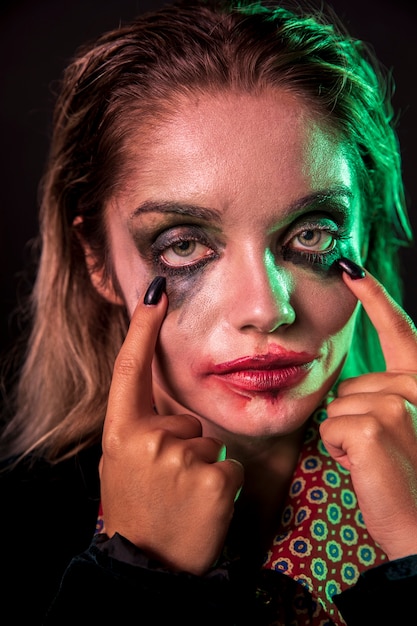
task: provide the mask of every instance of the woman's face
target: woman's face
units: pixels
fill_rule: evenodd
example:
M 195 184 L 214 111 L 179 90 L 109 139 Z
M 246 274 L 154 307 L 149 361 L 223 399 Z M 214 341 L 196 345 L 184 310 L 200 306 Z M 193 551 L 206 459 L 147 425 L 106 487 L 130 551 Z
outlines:
M 130 145 L 130 176 L 124 192 L 107 205 L 107 217 L 112 263 L 130 315 L 154 276 L 166 275 L 169 309 L 162 326 L 153 365 L 154 399 L 159 413 L 189 413 L 199 416 L 204 434 L 229 438 L 235 434 L 261 437 L 288 434 L 300 428 L 338 376 L 350 346 L 357 306 L 334 263 L 342 255 L 361 262 L 360 192 L 345 148 L 299 97 L 280 89 L 259 95 L 235 94 L 196 96 L 195 100 L 185 100 L 171 117 L 146 133 L 146 150 L 139 132 Z

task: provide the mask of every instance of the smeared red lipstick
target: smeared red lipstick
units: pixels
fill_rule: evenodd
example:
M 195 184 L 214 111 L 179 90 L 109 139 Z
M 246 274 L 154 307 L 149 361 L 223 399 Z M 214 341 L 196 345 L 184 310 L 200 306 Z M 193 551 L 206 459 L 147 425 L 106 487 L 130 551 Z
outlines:
M 306 376 L 316 358 L 308 353 L 281 352 L 280 354 L 272 353 L 243 357 L 235 360 L 214 365 L 210 373 L 226 383 L 245 391 L 257 393 L 276 393 L 285 388 L 295 386 Z

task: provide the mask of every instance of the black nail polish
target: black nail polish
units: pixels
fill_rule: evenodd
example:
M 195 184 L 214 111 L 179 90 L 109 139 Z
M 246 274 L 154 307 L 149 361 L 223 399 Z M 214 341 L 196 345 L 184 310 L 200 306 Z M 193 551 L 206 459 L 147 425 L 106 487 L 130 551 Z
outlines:
M 365 270 L 357 264 L 351 260 L 345 257 L 342 257 L 335 262 L 340 266 L 340 268 L 348 274 L 351 279 L 354 280 L 360 279 L 365 277 Z
M 163 292 L 165 291 L 166 283 L 166 277 L 158 276 L 153 279 L 148 288 L 145 294 L 144 299 L 144 304 L 149 305 L 155 305 L 159 302 Z

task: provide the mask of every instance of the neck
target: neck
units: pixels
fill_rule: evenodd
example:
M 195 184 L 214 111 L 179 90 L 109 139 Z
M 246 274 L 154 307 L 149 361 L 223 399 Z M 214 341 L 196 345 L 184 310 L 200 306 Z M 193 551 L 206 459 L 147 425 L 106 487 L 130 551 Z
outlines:
M 262 445 L 246 447 L 230 443 L 227 448 L 229 457 L 238 459 L 243 465 L 245 469 L 245 476 L 244 485 L 235 507 L 235 513 L 229 534 L 228 543 L 233 553 L 239 554 L 242 558 L 257 562 L 263 557 L 277 530 L 281 513 L 293 474 L 296 467 L 304 436 L 304 428 L 292 434 L 262 443 Z

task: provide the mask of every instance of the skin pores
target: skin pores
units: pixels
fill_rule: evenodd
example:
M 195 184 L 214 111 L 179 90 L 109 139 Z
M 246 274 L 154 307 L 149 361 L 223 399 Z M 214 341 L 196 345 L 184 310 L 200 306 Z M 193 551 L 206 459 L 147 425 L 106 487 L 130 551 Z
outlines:
M 360 197 L 352 166 L 342 143 L 299 97 L 280 89 L 256 95 L 232 93 L 200 96 L 182 102 L 170 117 L 147 133 L 146 150 L 141 152 L 141 134 L 131 137 L 130 146 L 132 175 L 123 195 L 118 196 L 107 206 L 107 222 L 114 270 L 130 314 L 154 275 L 166 275 L 169 309 L 161 329 L 153 367 L 155 403 L 159 413 L 191 413 L 199 417 L 204 433 L 227 441 L 248 437 L 263 440 L 297 432 L 338 377 L 350 345 L 358 305 L 335 269 L 334 261 L 342 255 L 361 263 Z

